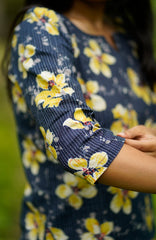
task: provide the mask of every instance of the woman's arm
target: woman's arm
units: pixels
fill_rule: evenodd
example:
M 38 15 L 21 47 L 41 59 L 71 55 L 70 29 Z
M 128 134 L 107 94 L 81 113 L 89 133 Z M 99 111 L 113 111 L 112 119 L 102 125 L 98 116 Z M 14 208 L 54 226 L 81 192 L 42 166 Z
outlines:
M 150 156 L 149 156 L 142 152 L 126 144 L 125 143 L 123 147 L 117 156 L 103 175 L 99 178 L 98 182 L 107 185 L 115 186 L 121 188 L 137 191 L 144 192 L 156 193 L 156 159 Z

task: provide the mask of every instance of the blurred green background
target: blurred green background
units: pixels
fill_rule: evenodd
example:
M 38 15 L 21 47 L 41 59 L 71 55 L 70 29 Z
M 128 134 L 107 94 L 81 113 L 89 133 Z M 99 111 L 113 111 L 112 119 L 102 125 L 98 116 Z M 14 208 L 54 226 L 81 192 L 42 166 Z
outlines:
M 7 97 L 6 86 L 5 80 L 0 71 L 0 107 L 1 111 L 0 116 L 0 240 L 15 240 L 19 239 L 20 234 L 19 223 L 21 204 L 24 186 L 25 181 L 25 177 L 23 171 L 19 153 L 16 132 L 15 124 L 11 107 L 11 103 L 9 101 Z M 23 0 L 0 0 L 0 63 L 2 58 L 5 46 L 5 42 L 7 32 L 12 21 L 14 17 L 22 5 Z M 156 20 L 156 0 L 152 0 L 153 11 L 155 20 Z M 155 52 L 156 54 L 156 24 L 155 27 L 155 36 L 153 40 L 154 44 Z M 156 214 L 156 196 L 153 196 L 153 200 L 155 205 L 155 216 Z

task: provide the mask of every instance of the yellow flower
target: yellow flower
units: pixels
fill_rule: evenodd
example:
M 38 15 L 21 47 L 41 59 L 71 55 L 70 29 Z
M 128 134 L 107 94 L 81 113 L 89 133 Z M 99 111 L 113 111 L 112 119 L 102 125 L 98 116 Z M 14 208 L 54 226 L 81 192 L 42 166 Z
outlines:
M 145 103 L 149 105 L 150 104 L 152 99 L 151 96 L 151 92 L 150 88 L 146 85 L 141 85 L 141 83 L 137 74 L 133 69 L 129 68 L 127 70 L 127 74 L 129 78 L 131 86 L 132 89 L 135 94 L 140 98 L 142 98 Z
M 96 94 L 99 90 L 99 86 L 97 81 L 91 81 L 91 80 L 86 82 L 86 85 L 85 82 L 82 80 L 84 79 L 78 78 L 78 80 L 81 86 L 82 92 L 83 92 L 86 103 L 90 108 L 96 111 L 104 111 L 106 108 L 107 107 L 106 102 L 102 97 Z
M 24 79 L 27 78 L 27 72 L 29 69 L 30 68 L 34 65 L 34 62 L 32 58 L 31 58 L 35 53 L 35 46 L 29 44 L 29 45 L 24 46 L 23 44 L 19 44 L 18 49 L 19 58 L 18 61 L 18 65 L 19 71 L 23 73 L 23 77 Z
M 35 240 L 40 239 L 38 240 L 43 240 L 44 238 L 45 229 L 46 217 L 45 215 L 40 213 L 32 204 L 33 203 L 27 202 L 27 204 L 29 208 L 31 211 L 26 214 L 25 221 L 26 226 L 25 226 L 28 231 L 28 240 Z
M 44 138 L 45 142 L 46 152 L 48 159 L 55 163 L 58 163 L 57 157 L 57 153 L 54 147 L 51 146 L 53 141 L 53 136 L 49 129 L 45 132 L 44 128 L 42 127 L 40 127 L 40 130 Z
M 147 226 L 150 232 L 151 230 L 152 232 L 153 226 L 153 210 L 152 210 L 149 196 L 145 196 L 145 219 Z
M 9 75 L 9 80 L 13 83 L 12 90 L 12 94 L 13 102 L 17 105 L 17 109 L 22 112 L 25 113 L 27 110 L 27 106 L 25 102 L 25 100 L 23 96 L 22 90 L 19 85 L 14 75 Z
M 75 175 L 86 179 L 89 183 L 94 184 L 95 182 L 102 174 L 107 168 L 108 167 L 104 167 L 108 160 L 108 156 L 106 152 L 96 152 L 96 153 L 92 155 L 89 161 L 83 158 L 77 158 L 69 159 L 68 162 L 68 166 L 73 169 L 76 170 Z
M 72 34 L 71 39 L 72 46 L 74 51 L 74 57 L 77 58 L 79 56 L 80 52 L 80 51 L 77 44 L 76 39 L 76 38 L 75 34 Z
M 46 8 L 40 7 L 36 7 L 33 12 L 26 14 L 24 20 L 27 20 L 29 23 L 38 22 L 44 26 L 46 31 L 50 34 L 53 35 L 59 35 L 58 26 L 58 18 L 56 14 L 53 10 L 49 10 Z
M 98 221 L 94 218 L 87 218 L 85 221 L 85 227 L 89 231 L 81 235 L 81 240 L 94 240 L 98 239 L 103 240 L 112 240 L 115 239 L 109 236 L 110 234 L 113 230 L 114 226 L 113 222 L 105 222 L 100 225 Z
M 14 33 L 11 44 L 13 48 L 15 48 L 17 44 L 17 35 L 15 34 Z
M 24 195 L 25 196 L 30 196 L 32 192 L 32 189 L 29 183 L 28 182 L 25 184 Z
M 115 57 L 114 57 L 110 55 L 105 53 L 102 53 L 101 49 L 97 42 L 94 40 L 90 40 L 89 43 L 89 47 L 87 47 L 84 49 L 84 53 L 88 58 L 89 56 L 90 60 L 89 65 L 92 71 L 97 75 L 99 75 L 101 73 L 108 78 L 111 78 L 112 74 L 110 69 L 108 65 L 111 65 L 115 64 L 116 60 Z
M 111 132 L 112 130 L 114 134 L 116 134 L 125 130 L 133 127 L 137 125 L 138 125 L 137 115 L 136 111 L 132 109 L 130 110 L 127 109 L 120 104 L 117 104 L 113 110 L 112 108 L 112 111 L 114 119 L 119 119 L 115 121 L 114 121 L 111 126 Z
M 70 128 L 75 130 L 76 129 L 82 129 L 87 127 L 85 126 L 90 126 L 91 124 L 92 128 L 93 133 L 94 132 L 99 129 L 100 129 L 100 126 L 98 122 L 97 121 L 94 125 L 92 122 L 92 119 L 88 117 L 86 117 L 81 108 L 77 108 L 75 109 L 74 118 L 77 120 L 72 120 L 74 119 L 69 118 L 64 121 L 63 126 L 67 126 L 70 127 Z
M 27 138 L 27 139 L 23 141 L 24 152 L 23 155 L 23 163 L 26 168 L 30 168 L 30 169 L 32 173 L 32 174 L 37 175 L 39 171 L 40 165 L 38 164 L 43 163 L 46 161 L 46 157 L 45 156 L 41 151 L 37 149 L 35 145 L 33 144 L 32 140 Z
M 110 193 L 115 195 L 112 200 L 110 206 L 111 210 L 115 213 L 119 213 L 120 210 L 123 209 L 123 212 L 126 214 L 130 214 L 132 210 L 132 203 L 130 199 L 133 199 L 137 197 L 138 196 L 138 192 L 130 191 L 113 187 L 109 187 L 108 189 L 108 193 L 109 191 Z
M 51 227 L 45 232 L 47 232 L 46 235 L 46 240 L 65 240 L 69 239 L 68 236 L 66 236 L 64 232 L 60 229 L 58 228 Z
M 83 179 L 79 177 L 73 175 L 69 173 L 65 173 L 63 177 L 64 183 L 66 184 L 62 184 L 57 187 L 55 193 L 56 191 L 56 195 L 62 199 L 68 199 L 69 205 L 76 209 L 80 209 L 83 203 L 83 199 L 81 198 L 85 198 L 89 199 L 95 197 L 97 193 L 97 189 L 93 186 L 88 183 Z
M 146 127 L 151 128 L 156 128 L 156 123 L 152 121 L 154 120 L 151 119 L 147 119 L 144 124 Z
M 36 105 L 43 103 L 43 108 L 47 107 L 45 106 L 52 107 L 58 107 L 59 104 L 62 100 L 61 96 L 68 94 L 72 95 L 74 92 L 73 88 L 67 87 L 67 83 L 65 83 L 65 75 L 63 74 L 59 74 L 56 76 L 52 73 L 51 72 L 43 71 L 41 74 L 37 75 L 36 80 L 38 84 L 38 86 L 44 90 L 44 91 L 41 92 L 36 96 L 35 101 Z

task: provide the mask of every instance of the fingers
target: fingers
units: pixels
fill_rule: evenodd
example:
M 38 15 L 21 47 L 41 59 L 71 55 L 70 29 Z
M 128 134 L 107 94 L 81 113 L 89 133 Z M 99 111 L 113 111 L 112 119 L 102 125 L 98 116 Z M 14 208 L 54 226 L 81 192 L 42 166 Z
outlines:
M 146 140 L 139 140 L 127 139 L 125 140 L 126 144 L 127 144 L 135 148 L 144 152 L 155 152 L 156 150 L 156 139 Z
M 132 139 L 133 137 L 133 139 L 138 137 L 144 134 L 145 132 L 146 131 L 147 131 L 145 126 L 141 125 L 140 125 L 133 127 L 123 132 L 119 133 L 118 132 L 118 136 L 120 136 L 126 138 Z

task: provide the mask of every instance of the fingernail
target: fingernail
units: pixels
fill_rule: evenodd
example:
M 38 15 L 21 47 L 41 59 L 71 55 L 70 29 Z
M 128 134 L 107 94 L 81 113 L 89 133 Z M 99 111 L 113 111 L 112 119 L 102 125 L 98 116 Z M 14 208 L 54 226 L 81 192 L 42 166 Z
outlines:
M 118 136 L 125 137 L 126 135 L 126 134 L 122 132 L 117 134 Z

